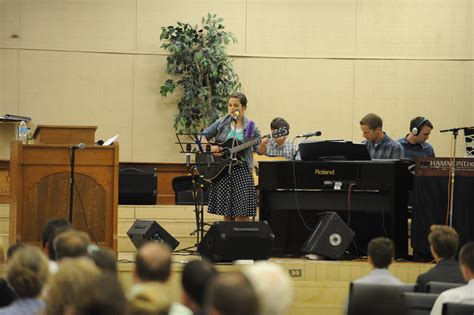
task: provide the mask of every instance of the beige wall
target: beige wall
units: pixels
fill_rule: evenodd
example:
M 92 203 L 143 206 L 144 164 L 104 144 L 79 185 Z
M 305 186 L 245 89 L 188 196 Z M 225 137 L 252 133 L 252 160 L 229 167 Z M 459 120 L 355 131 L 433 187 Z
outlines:
M 431 141 L 439 155 L 448 155 L 450 137 L 437 131 L 443 128 L 474 124 L 473 87 L 473 32 L 474 0 L 226 0 L 94 0 L 63 1 L 55 0 L 0 0 L 0 114 L 8 113 L 32 116 L 34 124 L 69 124 L 98 125 L 97 138 L 103 139 L 119 133 L 121 161 L 182 161 L 183 157 L 178 154 L 172 126 L 178 95 L 163 99 L 159 94 L 159 86 L 167 77 L 165 71 L 166 56 L 160 48 L 159 36 L 161 26 L 173 24 L 178 20 L 196 24 L 208 12 L 213 12 L 224 18 L 227 29 L 236 35 L 240 42 L 228 48 L 249 99 L 248 113 L 266 132 L 270 120 L 276 116 L 285 116 L 292 126 L 292 135 L 320 129 L 324 139 L 362 140 L 357 122 L 366 112 L 374 111 L 384 118 L 386 131 L 396 139 L 407 132 L 409 119 L 417 115 L 429 116 L 435 126 Z M 8 140 L 15 134 L 12 125 L 0 124 L 0 159 L 9 158 Z

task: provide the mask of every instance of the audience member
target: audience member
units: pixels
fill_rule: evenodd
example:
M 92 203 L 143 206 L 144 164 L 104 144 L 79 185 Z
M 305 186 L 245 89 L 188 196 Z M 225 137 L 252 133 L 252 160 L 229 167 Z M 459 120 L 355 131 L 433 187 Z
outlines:
M 40 295 L 49 275 L 48 265 L 48 261 L 39 248 L 31 246 L 25 246 L 17 250 L 8 262 L 7 267 L 7 281 L 16 293 L 18 297 L 12 304 L 0 309 L 0 314 L 26 314 L 34 314 L 40 311 L 44 306 L 44 302 L 40 299 Z
M 90 239 L 89 235 L 84 232 L 70 229 L 57 235 L 54 239 L 54 249 L 56 256 L 56 260 L 60 261 L 64 258 L 68 257 L 70 258 L 86 256 L 87 254 L 87 248 L 90 243 Z
M 421 292 L 426 292 L 426 284 L 431 281 L 465 283 L 458 263 L 455 259 L 459 244 L 459 237 L 457 232 L 451 227 L 440 225 L 431 225 L 431 231 L 428 237 L 431 252 L 436 262 L 436 266 L 430 270 L 423 274 L 420 274 L 417 279 L 417 290 Z
M 0 307 L 4 307 L 10 305 L 17 297 L 17 296 L 13 289 L 5 278 L 0 278 Z M 25 243 L 16 243 L 12 245 L 7 249 L 7 262 L 12 258 L 13 254 L 19 250 L 21 248 L 25 247 Z
M 55 261 L 56 259 L 54 252 L 53 244 L 54 237 L 61 232 L 63 232 L 71 228 L 69 221 L 63 218 L 55 218 L 49 220 L 44 226 L 42 230 L 42 246 L 44 253 L 48 256 L 51 261 Z
M 26 244 L 19 242 L 10 246 L 7 250 L 6 262 L 7 262 L 12 258 L 13 254 L 19 250 L 20 249 L 25 247 L 26 245 Z
M 67 313 L 77 300 L 82 298 L 83 288 L 88 286 L 94 279 L 100 276 L 101 272 L 92 261 L 86 258 L 72 258 L 70 259 L 64 259 L 61 263 L 57 272 L 52 278 L 47 288 L 45 314 L 50 315 L 63 315 Z
M 449 302 L 451 303 L 455 303 L 474 304 L 474 242 L 470 242 L 463 246 L 460 252 L 459 256 L 460 264 L 460 268 L 464 278 L 468 283 L 466 285 L 445 291 L 440 294 L 435 303 L 431 312 L 431 315 L 442 315 L 442 305 Z
M 134 275 L 134 282 L 136 283 L 151 282 L 149 281 L 163 283 L 169 280 L 171 272 L 171 252 L 168 247 L 162 244 L 153 242 L 149 242 L 141 246 L 136 255 Z
M 170 309 L 171 305 L 171 300 L 168 293 L 164 288 L 163 284 L 148 282 L 150 283 L 145 283 L 135 290 L 128 295 L 128 315 L 165 315 L 169 314 Z
M 87 248 L 88 254 L 86 256 L 93 260 L 97 267 L 103 271 L 107 271 L 117 276 L 118 269 L 117 271 L 117 262 L 116 257 L 113 251 L 108 248 L 100 246 L 94 244 L 90 244 Z
M 93 277 L 82 286 L 79 289 L 77 299 L 73 300 L 71 305 L 67 306 L 68 314 L 75 315 L 122 315 L 126 314 L 126 307 L 127 305 L 125 295 L 121 284 L 116 276 L 109 272 L 106 272 L 98 276 Z
M 286 271 L 280 266 L 271 262 L 262 261 L 250 266 L 244 270 L 244 274 L 249 280 L 254 290 L 259 302 L 259 315 L 280 315 L 285 314 L 292 300 L 293 294 L 293 290 L 292 283 L 287 271 Z
M 224 273 L 218 275 L 211 283 L 206 294 L 206 304 L 207 314 L 212 315 L 259 315 L 259 306 L 256 294 L 255 293 L 249 280 L 241 273 Z
M 189 262 L 184 266 L 181 279 L 182 289 L 182 303 L 193 312 L 194 315 L 205 314 L 204 309 L 204 301 L 205 293 L 209 284 L 215 277 L 218 273 L 214 266 L 207 261 L 201 260 L 195 260 Z
M 172 261 L 171 256 L 171 251 L 168 246 L 160 243 L 152 242 L 148 242 L 141 246 L 137 252 L 133 277 L 134 284 L 130 289 L 129 294 L 134 295 L 137 290 L 141 290 L 141 286 L 145 283 L 159 283 L 163 284 L 168 281 L 171 273 L 171 265 Z M 170 313 L 176 315 L 189 315 L 193 313 L 180 303 L 172 303 Z
M 371 240 L 368 245 L 368 261 L 372 268 L 372 271 L 366 276 L 354 281 L 356 283 L 383 284 L 403 284 L 401 281 L 391 274 L 391 273 L 388 269 L 389 265 L 392 263 L 394 255 L 394 246 L 393 242 L 389 239 L 384 237 L 378 237 Z

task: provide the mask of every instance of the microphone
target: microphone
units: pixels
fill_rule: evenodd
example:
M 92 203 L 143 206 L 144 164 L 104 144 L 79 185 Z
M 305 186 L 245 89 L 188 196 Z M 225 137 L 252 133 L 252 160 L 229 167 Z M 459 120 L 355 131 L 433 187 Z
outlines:
M 79 143 L 79 144 L 71 146 L 71 149 L 73 150 L 80 149 L 78 150 L 82 150 L 87 146 L 83 143 Z
M 191 154 L 191 144 L 187 143 L 189 144 L 186 144 L 186 167 L 189 167 L 190 166 Z
M 211 146 L 212 145 L 208 144 L 206 146 L 206 159 L 207 167 L 208 169 L 210 168 L 211 156 L 210 158 L 211 152 Z
M 322 134 L 322 132 L 321 131 L 317 131 L 315 132 L 302 134 L 295 137 L 296 138 L 306 138 L 314 136 L 321 136 Z
M 237 121 L 240 114 L 240 111 L 237 110 L 233 113 L 232 120 Z

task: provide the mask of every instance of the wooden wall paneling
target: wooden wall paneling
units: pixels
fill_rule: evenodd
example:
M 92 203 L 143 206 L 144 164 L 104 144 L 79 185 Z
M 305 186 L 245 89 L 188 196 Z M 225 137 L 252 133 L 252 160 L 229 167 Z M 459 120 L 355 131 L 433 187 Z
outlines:
M 10 176 L 9 165 L 9 161 L 5 160 L 0 160 L 0 204 L 8 204 L 10 201 Z

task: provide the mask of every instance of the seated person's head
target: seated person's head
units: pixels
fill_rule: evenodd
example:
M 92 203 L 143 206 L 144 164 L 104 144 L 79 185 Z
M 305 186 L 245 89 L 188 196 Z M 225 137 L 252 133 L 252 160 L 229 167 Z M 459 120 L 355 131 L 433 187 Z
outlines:
M 149 242 L 141 246 L 136 255 L 134 280 L 137 282 L 146 282 L 150 281 L 163 282 L 167 281 L 171 272 L 171 263 L 172 261 L 170 248 L 163 244 L 154 242 Z
M 45 310 L 44 314 L 53 315 L 60 315 L 67 314 L 67 310 L 83 297 L 85 287 L 89 287 L 89 284 L 101 275 L 101 271 L 96 266 L 90 259 L 83 257 L 78 258 L 67 258 L 62 261 L 57 272 L 52 277 L 47 288 L 47 294 L 45 300 Z
M 474 242 L 469 242 L 462 247 L 459 254 L 459 259 L 460 263 L 461 271 L 465 280 L 468 281 L 474 279 Z
M 288 133 L 290 128 L 290 127 L 288 122 L 284 119 L 280 117 L 276 117 L 278 118 L 273 119 L 271 123 L 270 124 L 270 128 L 272 132 L 272 133 L 282 128 L 284 128 L 288 130 Z M 279 145 L 281 145 L 286 141 L 287 137 L 288 136 L 284 136 L 276 138 L 275 137 L 275 142 Z
M 126 313 L 126 298 L 122 286 L 117 277 L 110 273 L 106 272 L 96 277 L 91 278 L 91 280 L 85 283 L 78 291 L 78 298 L 68 307 L 73 315 L 122 315 Z
M 429 233 L 428 240 L 430 245 L 430 249 L 432 254 L 435 259 L 449 258 L 453 258 L 456 254 L 459 244 L 459 236 L 457 232 L 452 227 L 441 225 L 432 225 L 430 235 Z
M 53 247 L 49 240 L 53 240 L 55 235 L 66 230 L 71 228 L 69 221 L 63 218 L 55 218 L 48 221 L 44 226 L 42 232 L 42 246 L 45 253 L 48 253 L 49 258 L 54 261 L 54 257 L 53 253 L 50 253 Z
M 87 257 L 94 261 L 97 267 L 99 267 L 102 271 L 106 271 L 111 273 L 117 276 L 117 262 L 116 257 L 113 251 L 108 248 L 100 246 L 94 244 L 90 244 L 87 249 L 88 252 Z
M 360 127 L 362 132 L 362 136 L 368 141 L 375 141 L 379 139 L 383 136 L 383 129 L 382 131 L 383 123 L 382 118 L 373 113 L 369 113 L 362 118 L 359 123 L 360 123 Z
M 6 256 L 7 262 L 12 258 L 13 254 L 19 250 L 20 249 L 26 246 L 26 244 L 19 242 L 21 243 L 16 243 L 11 245 L 7 250 L 7 258 Z
M 217 271 L 211 263 L 203 260 L 195 260 L 189 262 L 184 266 L 182 274 L 181 282 L 183 290 L 182 296 L 183 304 L 195 312 L 203 308 L 205 293 L 209 284 L 217 275 Z
M 244 270 L 244 274 L 250 281 L 259 301 L 260 310 L 259 315 L 276 315 L 285 314 L 292 300 L 293 292 L 292 283 L 287 271 L 280 266 L 274 263 L 264 261 L 266 262 L 258 262 L 250 266 Z
M 127 295 L 128 303 L 128 315 L 167 315 L 171 306 L 171 299 L 168 292 L 162 283 L 150 282 L 149 283 L 145 283 L 133 288 Z
M 221 273 L 211 283 L 206 293 L 206 304 L 207 314 L 212 315 L 259 315 L 259 304 L 255 293 L 249 280 L 241 273 Z
M 7 270 L 7 280 L 20 299 L 25 298 L 35 298 L 39 296 L 42 291 L 43 287 L 46 283 L 49 275 L 48 260 L 39 248 L 33 246 L 25 245 L 16 251 L 8 261 Z
M 384 237 L 378 237 L 371 240 L 368 245 L 368 259 L 370 264 L 375 268 L 379 269 L 384 268 L 388 268 L 392 262 L 394 255 L 394 246 L 393 242 L 389 239 Z
M 88 235 L 84 232 L 75 230 L 68 230 L 57 235 L 54 239 L 54 250 L 58 261 L 64 258 L 69 257 L 69 258 L 85 256 L 87 255 L 87 248 L 90 243 L 90 239 Z

